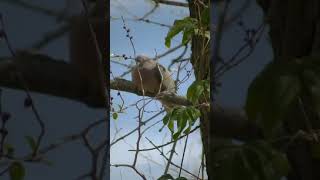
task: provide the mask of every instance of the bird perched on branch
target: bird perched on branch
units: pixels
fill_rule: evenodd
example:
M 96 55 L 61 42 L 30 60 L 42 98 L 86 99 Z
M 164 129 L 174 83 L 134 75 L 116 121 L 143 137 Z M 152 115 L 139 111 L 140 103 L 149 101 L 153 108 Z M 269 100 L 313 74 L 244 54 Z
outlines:
M 176 88 L 175 81 L 173 80 L 171 75 L 169 71 L 164 67 L 156 61 L 148 57 L 143 55 L 140 55 L 135 58 L 136 64 L 132 71 L 132 80 L 135 85 L 137 89 L 143 92 L 155 93 L 157 94 L 161 92 L 174 93 L 176 93 Z M 168 110 L 172 105 L 160 99 L 160 100 L 162 104 L 168 112 Z

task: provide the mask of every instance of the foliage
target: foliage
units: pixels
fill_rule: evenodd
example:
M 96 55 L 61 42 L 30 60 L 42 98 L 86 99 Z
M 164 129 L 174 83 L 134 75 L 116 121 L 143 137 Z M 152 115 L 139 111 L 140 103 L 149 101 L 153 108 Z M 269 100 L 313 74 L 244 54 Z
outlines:
M 25 175 L 25 169 L 22 163 L 17 161 L 16 161 L 12 163 L 9 168 L 10 179 L 13 180 L 23 180 Z
M 114 112 L 112 115 L 113 119 L 116 120 L 118 119 L 118 113 Z
M 182 40 L 182 44 L 186 45 L 191 39 L 193 35 L 202 35 L 210 39 L 209 24 L 210 26 L 210 18 L 209 7 L 205 8 L 201 15 L 200 21 L 194 18 L 188 17 L 179 20 L 175 20 L 174 24 L 173 25 L 170 29 L 165 39 L 165 44 L 168 49 L 171 45 L 171 42 L 172 38 L 179 34 L 181 31 L 183 35 Z
M 196 19 L 190 17 L 186 17 L 186 18 L 179 20 L 175 20 L 174 24 L 173 25 L 170 29 L 165 39 L 165 45 L 169 48 L 171 45 L 171 39 L 181 32 L 183 32 L 182 44 L 187 44 L 191 38 L 194 33 L 195 29 L 196 28 L 198 23 Z
M 185 134 L 189 133 L 192 127 L 196 121 L 200 116 L 200 110 L 196 107 L 199 99 L 209 94 L 210 88 L 209 81 L 207 80 L 203 80 L 199 81 L 194 81 L 190 87 L 188 88 L 187 95 L 187 99 L 192 102 L 195 106 L 181 107 L 183 106 L 173 108 L 170 112 L 169 111 L 163 119 L 164 126 L 167 126 L 171 132 L 174 140 L 177 140 L 179 136 L 180 136 L 182 132 Z M 188 122 L 188 127 L 187 125 Z
M 190 107 L 176 107 L 166 114 L 166 115 L 163 119 L 164 126 L 167 126 L 171 132 L 174 140 L 177 140 L 179 136 L 180 136 L 182 132 L 185 134 L 189 133 L 192 127 L 200 115 L 200 111 L 192 106 L 188 106 Z M 187 125 L 188 122 L 188 127 Z M 175 128 L 176 125 L 176 130 Z
M 303 93 L 308 93 L 313 101 L 314 110 L 319 113 L 320 111 L 320 62 L 318 58 L 310 57 L 303 57 L 303 58 L 285 62 L 280 62 L 274 61 L 267 65 L 263 71 L 259 74 L 249 86 L 245 109 L 248 116 L 249 120 L 256 120 L 262 127 L 266 136 L 272 136 L 277 129 L 281 124 L 282 121 L 292 107 L 292 105 L 296 104 Z
M 196 105 L 197 104 L 199 99 L 203 96 L 207 96 L 209 94 L 210 90 L 210 84 L 209 80 L 202 80 L 200 81 L 194 81 L 190 86 L 188 89 L 187 94 L 187 99 L 192 102 L 192 103 Z
M 164 174 L 166 175 L 162 175 L 159 179 L 158 177 L 158 180 L 188 180 L 184 177 L 173 178 L 172 175 L 168 174 Z
M 220 146 L 215 149 L 213 154 L 214 168 L 213 179 L 226 180 L 232 180 L 236 179 L 241 180 L 279 180 L 288 173 L 289 169 L 288 161 L 285 155 L 281 153 L 276 151 L 270 146 L 262 141 L 255 142 L 247 143 L 240 145 L 230 143 Z

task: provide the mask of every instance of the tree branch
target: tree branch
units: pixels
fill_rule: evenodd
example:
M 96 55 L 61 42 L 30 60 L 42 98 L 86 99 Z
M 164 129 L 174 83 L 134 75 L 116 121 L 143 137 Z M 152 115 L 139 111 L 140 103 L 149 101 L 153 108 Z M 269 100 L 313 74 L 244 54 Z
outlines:
M 154 97 L 157 99 L 159 99 L 169 102 L 167 103 L 172 103 L 178 105 L 188 106 L 192 105 L 192 103 L 188 101 L 185 97 L 174 94 L 172 94 L 164 92 L 157 94 L 158 93 L 153 93 L 145 92 L 145 96 Z M 116 78 L 118 79 L 112 80 L 110 82 L 110 89 L 128 92 L 141 96 L 143 96 L 143 93 L 137 89 L 136 90 L 136 86 L 130 81 L 124 79 L 120 79 Z
M 178 2 L 166 0 L 153 0 L 157 3 L 159 3 L 169 5 L 176 6 L 185 7 L 189 7 L 188 4 L 189 3 Z
M 105 100 L 96 98 L 97 99 L 88 99 L 89 96 L 88 91 L 88 83 L 85 79 L 81 78 L 80 73 L 71 65 L 67 63 L 62 60 L 57 60 L 50 57 L 46 55 L 27 52 L 18 52 L 16 58 L 10 57 L 4 57 L 0 58 L 0 86 L 15 89 L 22 90 L 21 84 L 15 76 L 18 68 L 20 72 L 25 79 L 26 83 L 31 91 L 74 100 L 84 103 L 91 107 L 105 107 Z
M 211 132 L 213 136 L 227 138 L 234 138 L 240 140 L 245 140 L 260 139 L 262 136 L 261 131 L 258 127 L 255 122 L 251 121 L 248 120 L 246 115 L 244 111 L 241 109 L 232 108 L 226 107 L 219 107 L 219 105 L 217 105 L 212 108 L 210 120 L 213 123 L 212 128 L 210 132 Z
M 95 97 L 89 95 L 87 89 L 87 82 L 80 76 L 78 71 L 71 65 L 61 60 L 54 59 L 46 55 L 27 52 L 19 52 L 16 58 L 0 58 L 0 86 L 16 89 L 22 89 L 20 84 L 14 73 L 18 66 L 27 83 L 30 90 L 31 91 L 59 97 L 65 98 L 83 103 L 91 107 L 100 108 L 105 108 L 105 103 L 100 99 L 87 99 L 87 97 Z M 253 123 L 248 121 L 243 111 L 227 108 L 217 108 L 214 105 L 211 119 L 214 125 L 212 131 L 215 136 L 224 137 L 231 137 L 241 139 L 255 138 L 259 137 L 259 130 Z M 124 79 L 117 79 L 110 81 L 110 89 L 128 92 L 138 95 L 142 95 L 142 92 L 138 91 L 132 82 Z M 144 95 L 151 97 L 155 97 L 162 100 L 169 101 L 175 104 L 187 106 L 191 104 L 185 97 L 173 94 L 165 94 L 167 93 L 155 94 L 147 93 Z

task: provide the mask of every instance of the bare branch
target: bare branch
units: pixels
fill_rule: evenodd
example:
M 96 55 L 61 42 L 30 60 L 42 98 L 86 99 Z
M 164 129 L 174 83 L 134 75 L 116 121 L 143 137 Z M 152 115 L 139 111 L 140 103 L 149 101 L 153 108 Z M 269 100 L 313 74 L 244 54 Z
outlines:
M 57 60 L 45 55 L 24 52 L 19 54 L 16 58 L 0 58 L 0 86 L 17 89 L 23 89 L 15 76 L 14 77 L 15 66 L 19 66 L 19 70 L 21 70 L 24 77 L 28 84 L 30 91 L 61 97 L 87 104 L 89 106 L 97 108 L 105 108 L 105 103 L 100 99 L 95 99 L 87 100 L 84 98 L 88 96 L 86 89 L 87 84 L 86 84 L 85 80 L 81 79 L 76 70 L 69 64 L 61 60 Z M 212 119 L 214 126 L 213 133 L 219 136 L 233 137 L 242 139 L 243 138 L 252 138 L 257 137 L 258 131 L 256 127 L 249 122 L 247 120 L 244 113 L 237 110 L 231 112 L 225 108 L 219 109 L 213 108 L 216 109 L 212 114 Z M 131 81 L 121 79 L 117 79 L 110 82 L 110 88 L 112 89 L 130 92 L 139 95 L 143 94 L 137 90 Z M 175 104 L 186 105 L 190 104 L 185 97 L 169 94 L 162 97 L 174 101 Z M 146 96 L 154 97 L 157 95 L 155 94 L 146 93 Z
M 38 5 L 32 4 L 28 2 L 21 0 L 2 0 L 2 2 L 14 5 L 17 5 L 23 8 L 32 10 L 33 11 L 45 14 L 45 15 L 54 16 L 59 16 L 60 14 L 59 12 L 55 11 L 54 11 L 51 9 L 46 8 Z
M 154 0 L 154 2 L 168 5 L 176 6 L 185 7 L 189 7 L 188 3 L 178 2 L 166 0 Z
M 156 98 L 179 105 L 182 105 L 187 106 L 192 105 L 185 97 L 174 94 L 170 94 L 163 92 L 158 94 L 154 93 L 145 92 L 145 96 L 153 97 L 157 97 Z M 139 95 L 143 95 L 141 91 L 138 90 L 134 84 L 130 81 L 123 79 L 116 79 L 110 81 L 110 89 L 118 90 L 133 93 Z
M 23 88 L 19 82 L 16 76 L 16 67 L 18 67 L 27 84 L 30 91 L 66 98 L 84 103 L 91 107 L 101 108 L 105 108 L 105 100 L 99 98 L 93 99 L 88 99 L 89 95 L 87 91 L 87 80 L 80 78 L 79 72 L 71 65 L 67 63 L 62 60 L 57 60 L 45 55 L 27 52 L 19 52 L 16 58 L 8 57 L 4 57 L 0 58 L 0 86 L 16 89 L 22 90 Z

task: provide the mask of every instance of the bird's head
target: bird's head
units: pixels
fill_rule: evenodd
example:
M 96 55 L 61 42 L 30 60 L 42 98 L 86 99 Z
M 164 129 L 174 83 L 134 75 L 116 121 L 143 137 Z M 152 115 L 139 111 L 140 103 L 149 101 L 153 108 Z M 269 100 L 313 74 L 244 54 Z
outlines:
M 135 59 L 135 60 L 139 65 L 141 63 L 142 64 L 147 61 L 148 61 L 152 60 L 148 57 L 144 55 L 138 55 Z

